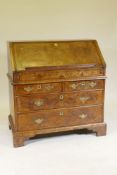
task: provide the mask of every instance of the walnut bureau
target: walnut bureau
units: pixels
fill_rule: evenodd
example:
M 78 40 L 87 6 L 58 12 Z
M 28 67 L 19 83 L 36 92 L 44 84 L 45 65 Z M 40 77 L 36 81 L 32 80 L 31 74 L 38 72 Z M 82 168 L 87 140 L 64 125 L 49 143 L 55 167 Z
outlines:
M 12 130 L 14 147 L 24 146 L 25 140 L 40 134 L 45 134 L 77 130 L 82 129 L 87 129 L 95 132 L 97 136 L 106 135 L 106 125 L 104 122 L 104 101 L 106 65 L 96 40 L 77 40 L 73 41 L 20 41 L 8 42 L 8 74 L 10 94 L 10 106 L 9 125 Z

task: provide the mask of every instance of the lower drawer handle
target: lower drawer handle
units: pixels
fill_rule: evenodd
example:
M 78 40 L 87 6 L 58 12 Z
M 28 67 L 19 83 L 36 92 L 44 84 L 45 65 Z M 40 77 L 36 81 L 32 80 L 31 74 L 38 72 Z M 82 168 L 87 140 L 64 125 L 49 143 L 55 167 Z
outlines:
M 62 116 L 64 115 L 64 112 L 60 112 L 59 115 Z
M 35 105 L 39 107 L 43 105 L 44 103 L 44 101 L 42 100 L 36 100 L 34 103 Z
M 82 119 L 83 119 L 87 118 L 87 114 L 84 114 L 84 113 L 78 116 Z
M 40 124 L 45 120 L 42 118 L 38 118 L 40 119 L 36 119 L 35 122 L 36 124 Z
M 91 98 L 87 96 L 85 97 L 80 97 L 80 101 L 82 101 L 84 103 Z

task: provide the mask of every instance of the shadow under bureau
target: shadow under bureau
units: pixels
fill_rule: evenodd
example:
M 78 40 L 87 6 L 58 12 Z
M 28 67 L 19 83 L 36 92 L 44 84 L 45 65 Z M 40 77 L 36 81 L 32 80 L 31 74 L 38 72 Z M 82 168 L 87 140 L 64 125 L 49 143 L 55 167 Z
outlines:
M 13 142 L 15 147 L 23 146 L 25 140 L 40 134 L 45 134 L 85 129 L 91 130 L 96 133 L 97 136 L 106 135 L 106 125 L 104 122 L 104 102 L 105 80 L 105 73 L 106 65 L 96 40 L 77 40 L 75 41 L 42 41 L 8 42 L 8 72 L 10 95 L 10 106 L 9 125 L 12 130 L 13 136 Z

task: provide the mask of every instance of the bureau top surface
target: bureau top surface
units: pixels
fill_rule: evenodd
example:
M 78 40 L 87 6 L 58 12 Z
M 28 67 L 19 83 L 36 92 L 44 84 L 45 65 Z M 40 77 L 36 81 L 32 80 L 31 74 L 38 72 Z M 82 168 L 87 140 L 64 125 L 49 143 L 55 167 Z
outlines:
M 15 71 L 25 70 L 27 68 L 35 68 L 56 67 L 62 67 L 60 66 L 67 67 L 71 66 L 84 67 L 90 66 L 92 67 L 105 66 L 105 63 L 96 40 L 77 40 L 73 41 L 27 41 L 19 42 L 17 41 L 8 43 L 9 53 L 9 58 L 12 64 L 12 69 Z

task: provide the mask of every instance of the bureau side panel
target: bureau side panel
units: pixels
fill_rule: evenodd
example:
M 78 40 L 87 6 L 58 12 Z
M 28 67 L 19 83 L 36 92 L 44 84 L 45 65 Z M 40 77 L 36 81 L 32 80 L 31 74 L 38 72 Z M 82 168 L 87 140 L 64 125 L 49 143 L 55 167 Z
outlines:
M 15 107 L 14 94 L 14 89 L 13 85 L 9 82 L 9 101 L 10 111 L 10 115 L 11 115 L 14 126 L 15 128 L 16 124 L 15 111 Z

